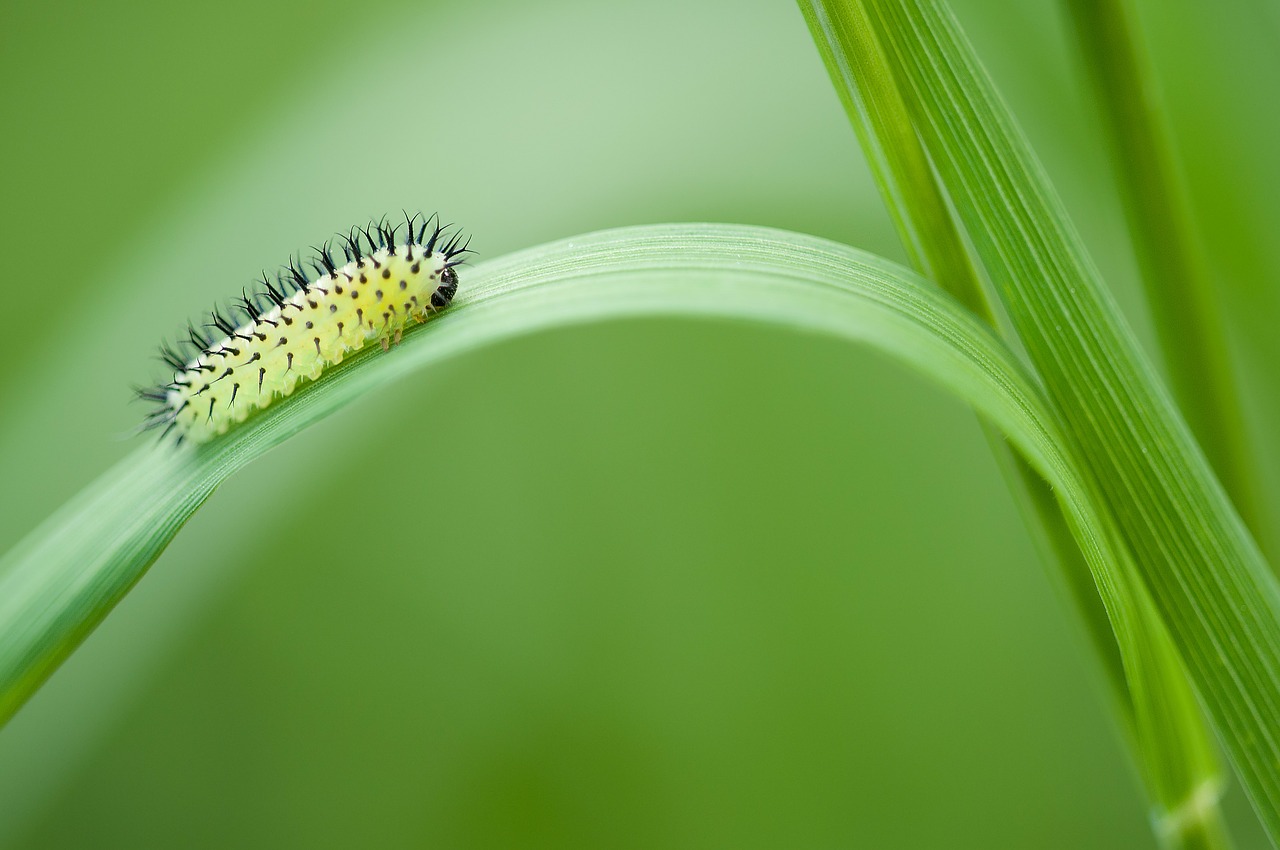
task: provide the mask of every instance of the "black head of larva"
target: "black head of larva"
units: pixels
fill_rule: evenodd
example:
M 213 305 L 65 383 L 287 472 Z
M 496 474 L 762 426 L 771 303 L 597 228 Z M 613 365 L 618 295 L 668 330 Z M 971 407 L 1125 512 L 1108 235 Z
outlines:
M 294 320 L 312 330 L 313 322 L 298 314 L 310 304 L 295 300 L 303 295 L 326 296 L 330 290 L 316 284 L 325 277 L 339 279 L 344 273 L 333 256 L 331 243 L 323 243 L 309 260 L 291 258 L 274 282 L 264 273 L 255 289 L 245 289 L 224 308 L 214 308 L 210 322 L 189 323 L 177 346 L 162 345 L 160 355 L 169 371 L 165 379 L 135 392 L 139 398 L 156 406 L 143 422 L 142 429 L 160 428 L 163 436 L 174 433 L 179 444 L 188 438 L 197 442 L 209 439 L 213 430 L 206 425 L 219 412 L 225 429 L 230 416 L 222 408 L 233 408 L 256 388 L 261 396 L 270 375 L 272 347 L 286 346 Z M 439 216 L 406 215 L 404 225 L 389 224 L 386 217 L 338 236 L 337 244 L 348 263 L 372 261 L 375 267 L 383 268 L 373 256 L 382 250 L 390 255 L 443 257 L 436 286 L 420 319 L 449 306 L 459 286 L 456 268 L 471 251 L 460 229 L 442 222 Z M 295 354 L 287 352 L 278 367 L 286 374 L 295 366 Z M 276 394 L 287 395 L 289 390 L 268 391 L 256 407 L 265 407 Z M 403 249 L 396 243 L 403 225 Z M 342 334 L 343 324 L 337 319 L 336 333 Z M 314 269 L 318 277 L 313 280 L 307 268 Z M 249 324 L 236 319 L 236 310 Z M 400 331 L 396 328 L 393 336 L 398 343 Z M 387 346 L 386 334 L 380 340 Z

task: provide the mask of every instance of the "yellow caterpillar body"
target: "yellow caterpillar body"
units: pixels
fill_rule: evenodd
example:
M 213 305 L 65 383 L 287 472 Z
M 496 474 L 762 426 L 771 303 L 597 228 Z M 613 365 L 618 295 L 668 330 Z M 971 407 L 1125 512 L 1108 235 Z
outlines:
M 224 432 L 276 398 L 290 395 L 299 381 L 316 379 L 327 367 L 341 362 L 346 354 L 379 341 L 384 349 L 399 341 L 404 328 L 448 307 L 457 289 L 456 267 L 467 250 L 458 233 L 442 241 L 445 228 L 425 220 L 417 230 L 414 216 L 402 242 L 397 242 L 397 229 L 380 224 L 351 232 L 340 245 L 348 262 L 336 266 L 328 245 L 317 250 L 314 280 L 300 270 L 301 262 L 291 262 L 274 285 L 263 276 L 264 290 L 237 300 L 235 306 L 247 319 L 237 326 L 216 309 L 208 326 L 224 334 L 216 339 L 188 325 L 190 355 L 162 345 L 161 356 L 175 371 L 172 381 L 137 392 L 158 405 L 143 424 L 176 433 L 179 441 L 202 443 Z

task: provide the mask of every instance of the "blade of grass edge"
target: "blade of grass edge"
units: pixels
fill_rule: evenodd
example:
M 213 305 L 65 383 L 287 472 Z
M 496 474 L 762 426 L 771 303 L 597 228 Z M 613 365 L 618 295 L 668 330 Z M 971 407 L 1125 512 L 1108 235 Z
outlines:
M 997 440 L 992 447 L 1021 503 L 1027 520 L 1042 540 L 1103 664 L 1127 745 L 1146 785 L 1153 808 L 1153 823 L 1164 844 L 1182 847 L 1230 847 L 1230 842 L 1217 803 L 1205 806 L 1206 790 L 1221 788 L 1222 771 L 1202 717 L 1189 692 L 1187 678 L 1151 605 L 1126 557 L 1112 569 L 1127 570 L 1128 580 L 1114 585 L 1122 594 L 1099 605 L 1099 589 L 1108 586 L 1091 575 L 1074 538 L 1068 533 L 1060 509 L 1036 474 Z M 800 0 L 800 7 L 906 244 L 918 246 L 911 252 L 923 271 L 996 328 L 995 314 L 911 121 L 891 69 L 864 9 L 856 3 Z M 1110 612 L 1126 612 L 1140 634 L 1126 636 L 1127 625 Z M 1186 815 L 1185 803 L 1197 800 L 1195 817 Z
M 1280 621 L 1280 590 L 1259 549 L 1241 521 L 1107 291 L 1031 150 L 948 10 L 937 2 L 903 1 L 870 3 L 876 30 L 901 81 L 914 122 L 1059 415 L 1065 420 L 1123 533 L 1213 725 L 1272 841 L 1280 841 Z

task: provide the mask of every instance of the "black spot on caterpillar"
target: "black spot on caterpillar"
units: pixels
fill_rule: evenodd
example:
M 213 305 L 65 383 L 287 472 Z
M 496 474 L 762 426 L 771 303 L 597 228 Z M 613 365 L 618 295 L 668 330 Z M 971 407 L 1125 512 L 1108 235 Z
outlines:
M 174 433 L 178 442 L 202 443 L 226 431 L 278 397 L 288 396 L 301 381 L 316 379 L 327 367 L 340 363 L 348 352 L 365 348 L 377 340 L 385 350 L 399 342 L 405 327 L 449 307 L 458 286 L 456 268 L 470 251 L 461 231 L 435 217 L 406 216 L 404 225 L 387 225 L 385 217 L 316 247 L 312 259 L 290 258 L 273 281 L 264 273 L 255 290 L 242 289 L 241 296 L 213 310 L 203 327 L 188 323 L 177 344 L 160 343 L 159 359 L 173 371 L 170 380 L 136 390 L 137 397 L 156 406 L 142 424 L 142 429 L 162 428 L 162 437 Z M 350 288 L 350 298 L 341 298 L 344 283 L 365 282 L 376 270 L 378 278 L 395 280 L 415 307 L 378 313 L 379 318 L 366 321 L 357 288 Z M 225 403 L 210 394 L 208 405 L 192 403 L 219 381 L 235 374 L 242 369 Z M 290 324 L 302 313 L 309 333 L 295 337 L 270 331 Z M 333 255 L 336 249 L 343 253 L 346 262 L 339 266 Z M 317 273 L 313 279 L 303 269 L 309 267 Z M 237 311 L 245 320 L 236 324 Z

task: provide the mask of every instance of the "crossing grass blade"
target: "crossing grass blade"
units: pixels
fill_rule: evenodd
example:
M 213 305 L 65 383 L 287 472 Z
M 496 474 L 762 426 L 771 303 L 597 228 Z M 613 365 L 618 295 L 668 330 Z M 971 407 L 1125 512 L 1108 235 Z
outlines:
M 947 7 L 932 0 L 886 0 L 865 4 L 904 93 L 915 126 L 1054 408 L 1119 528 L 1219 738 L 1274 843 L 1280 840 L 1280 587 L 1107 290 L 1042 169 Z
M 1111 698 L 1133 758 L 1147 787 L 1157 825 L 1170 846 L 1222 848 L 1230 844 L 1216 800 L 1222 788 L 1223 772 L 1207 728 L 1190 691 L 1185 672 L 1121 542 L 1117 542 L 1111 572 L 1125 577 L 1118 582 L 1109 574 L 1091 574 L 1056 505 L 1024 463 L 1002 464 L 1032 526 L 1049 545 L 1047 550 L 1075 604 L 1107 674 Z M 904 240 L 919 269 L 993 325 L 999 324 L 991 304 L 999 296 L 987 292 L 918 136 L 893 71 L 864 5 L 833 0 L 801 0 L 800 7 Z M 1006 447 L 993 440 L 993 448 L 1000 459 Z M 1102 503 L 1096 491 L 1090 501 Z
M 1241 408 L 1239 393 L 1208 262 L 1202 251 L 1190 202 L 1183 184 L 1154 73 L 1144 45 L 1135 4 L 1130 0 L 1063 0 L 1093 97 L 1103 118 L 1117 182 L 1166 371 L 1175 400 L 1244 519 L 1263 544 L 1267 543 L 1263 491 Z

